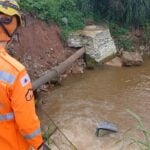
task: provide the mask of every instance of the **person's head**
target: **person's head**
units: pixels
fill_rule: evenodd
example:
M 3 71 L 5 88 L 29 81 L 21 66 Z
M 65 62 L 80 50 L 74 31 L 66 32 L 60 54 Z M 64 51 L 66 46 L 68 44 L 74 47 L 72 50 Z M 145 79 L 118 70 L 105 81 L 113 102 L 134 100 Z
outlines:
M 20 10 L 19 6 L 15 0 L 0 0 L 0 42 L 6 42 L 10 41 L 12 36 L 15 31 L 16 31 L 17 27 L 21 25 L 21 19 Z

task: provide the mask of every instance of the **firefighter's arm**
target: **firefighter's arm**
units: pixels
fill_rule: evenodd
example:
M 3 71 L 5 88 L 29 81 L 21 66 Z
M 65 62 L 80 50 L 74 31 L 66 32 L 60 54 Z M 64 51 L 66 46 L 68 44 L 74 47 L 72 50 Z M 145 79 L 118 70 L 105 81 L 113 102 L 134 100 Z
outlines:
M 15 119 L 20 132 L 26 141 L 32 146 L 36 149 L 40 149 L 43 142 L 41 134 L 40 123 L 38 118 L 35 112 L 35 108 L 34 99 L 31 82 L 29 77 L 26 71 L 24 70 L 20 72 L 13 86 L 12 90 L 11 105 L 15 115 Z

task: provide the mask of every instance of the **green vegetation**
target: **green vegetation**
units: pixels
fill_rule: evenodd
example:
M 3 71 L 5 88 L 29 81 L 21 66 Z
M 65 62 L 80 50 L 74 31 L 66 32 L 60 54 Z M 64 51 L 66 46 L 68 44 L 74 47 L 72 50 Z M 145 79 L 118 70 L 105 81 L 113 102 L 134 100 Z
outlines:
M 80 29 L 84 27 L 84 17 L 82 12 L 78 9 L 74 0 L 35 0 L 25 0 L 27 1 L 20 0 L 20 4 L 22 9 L 36 14 L 37 17 L 47 22 L 54 22 L 58 24 L 62 29 L 62 38 L 65 39 L 67 38 L 69 32 L 74 31 L 72 30 Z
M 148 23 L 148 21 L 143 24 L 144 35 L 143 40 L 143 44 L 146 45 L 150 44 L 150 20 Z
M 48 145 L 52 143 L 52 141 L 50 137 L 50 134 L 51 130 L 49 126 L 47 130 L 48 131 L 45 131 L 42 135 L 43 139 Z
M 137 127 L 138 131 L 142 132 L 144 137 L 144 139 L 143 140 L 139 140 L 134 138 L 131 138 L 132 142 L 133 143 L 137 144 L 141 150 L 150 150 L 150 130 L 147 129 L 144 125 L 141 118 L 135 113 L 129 110 L 128 109 L 129 114 L 138 122 L 138 126 Z
M 131 38 L 128 34 L 129 30 L 127 28 L 118 26 L 117 24 L 111 22 L 109 25 L 111 33 L 114 37 L 115 39 L 116 44 L 120 50 L 120 48 L 123 48 L 124 50 L 131 51 L 132 51 L 133 43 L 132 39 Z
M 54 22 L 58 24 L 62 29 L 62 36 L 64 39 L 67 37 L 68 33 L 74 30 L 76 30 L 84 27 L 87 20 L 91 20 L 97 22 L 99 22 L 103 20 L 110 22 L 112 22 L 117 26 L 116 31 L 114 28 L 112 31 L 113 36 L 117 38 L 119 37 L 118 44 L 119 45 L 126 49 L 130 49 L 132 46 L 132 42 L 130 38 L 128 37 L 123 37 L 121 36 L 126 35 L 127 32 L 130 27 L 137 29 L 141 28 L 145 31 L 144 38 L 144 42 L 148 42 L 149 40 L 150 35 L 149 31 L 150 21 L 150 0 L 100 0 L 102 1 L 96 0 L 29 0 L 23 1 L 25 0 L 20 0 L 19 2 L 23 10 L 29 11 L 36 14 L 38 18 L 39 18 L 48 22 Z M 123 26 L 127 26 L 124 29 Z M 118 27 L 121 26 L 123 27 Z
M 42 134 L 42 136 L 45 142 L 46 141 L 49 139 L 49 134 L 47 134 L 46 132 Z
M 123 144 L 128 143 L 129 143 L 128 147 L 129 146 L 133 144 L 137 146 L 140 150 L 150 150 L 150 130 L 145 127 L 143 122 L 141 118 L 141 116 L 140 118 L 137 114 L 130 110 L 127 110 L 127 111 L 131 117 L 133 117 L 137 123 L 137 125 L 128 129 L 124 134 L 122 139 L 117 141 L 115 144 L 117 144 L 121 142 L 122 143 L 122 147 L 121 149 L 123 150 L 125 145 Z M 134 137 L 130 134 L 133 134 L 130 132 L 134 131 L 133 132 L 137 131 L 135 132 L 140 133 L 140 139 L 136 138 L 134 135 Z

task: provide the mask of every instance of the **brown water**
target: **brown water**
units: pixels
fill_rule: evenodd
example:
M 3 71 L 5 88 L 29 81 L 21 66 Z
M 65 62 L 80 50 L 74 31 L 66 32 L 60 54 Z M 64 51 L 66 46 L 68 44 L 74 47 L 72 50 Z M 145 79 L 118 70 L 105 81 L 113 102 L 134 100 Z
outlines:
M 79 150 L 110 150 L 131 149 L 131 150 L 138 149 L 135 145 L 127 145 L 131 142 L 126 137 L 124 141 L 119 142 L 125 135 L 131 137 L 144 139 L 143 138 L 139 131 L 133 129 L 126 134 L 125 133 L 128 129 L 136 125 L 137 123 L 126 110 L 129 109 L 135 112 L 142 117 L 144 123 L 146 127 L 150 129 L 150 58 L 146 58 L 144 62 L 143 66 L 139 67 L 125 68 L 121 68 L 101 67 L 91 71 L 87 71 L 82 75 L 77 75 L 69 77 L 67 80 L 63 81 L 63 86 L 59 87 L 53 91 L 49 93 L 49 97 L 46 99 L 46 103 L 43 107 L 48 114 L 53 120 L 61 130 Z M 95 134 L 97 123 L 98 123 L 104 120 L 109 121 L 117 124 L 118 128 L 118 133 L 114 133 L 107 135 L 103 137 L 96 137 Z

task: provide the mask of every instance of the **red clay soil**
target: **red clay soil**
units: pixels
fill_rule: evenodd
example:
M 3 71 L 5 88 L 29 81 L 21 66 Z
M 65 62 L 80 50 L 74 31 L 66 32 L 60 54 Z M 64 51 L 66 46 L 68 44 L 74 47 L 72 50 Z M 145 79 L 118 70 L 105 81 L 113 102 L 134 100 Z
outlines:
M 38 77 L 45 71 L 53 66 L 54 66 L 61 62 L 65 59 L 65 51 L 62 42 L 60 38 L 60 33 L 59 28 L 55 25 L 49 25 L 45 23 L 34 18 L 31 19 L 33 20 L 24 27 L 21 27 L 18 31 L 18 32 L 14 38 L 12 44 L 10 44 L 9 49 L 10 51 L 14 56 L 16 58 L 23 63 L 26 67 L 32 79 L 34 79 Z

